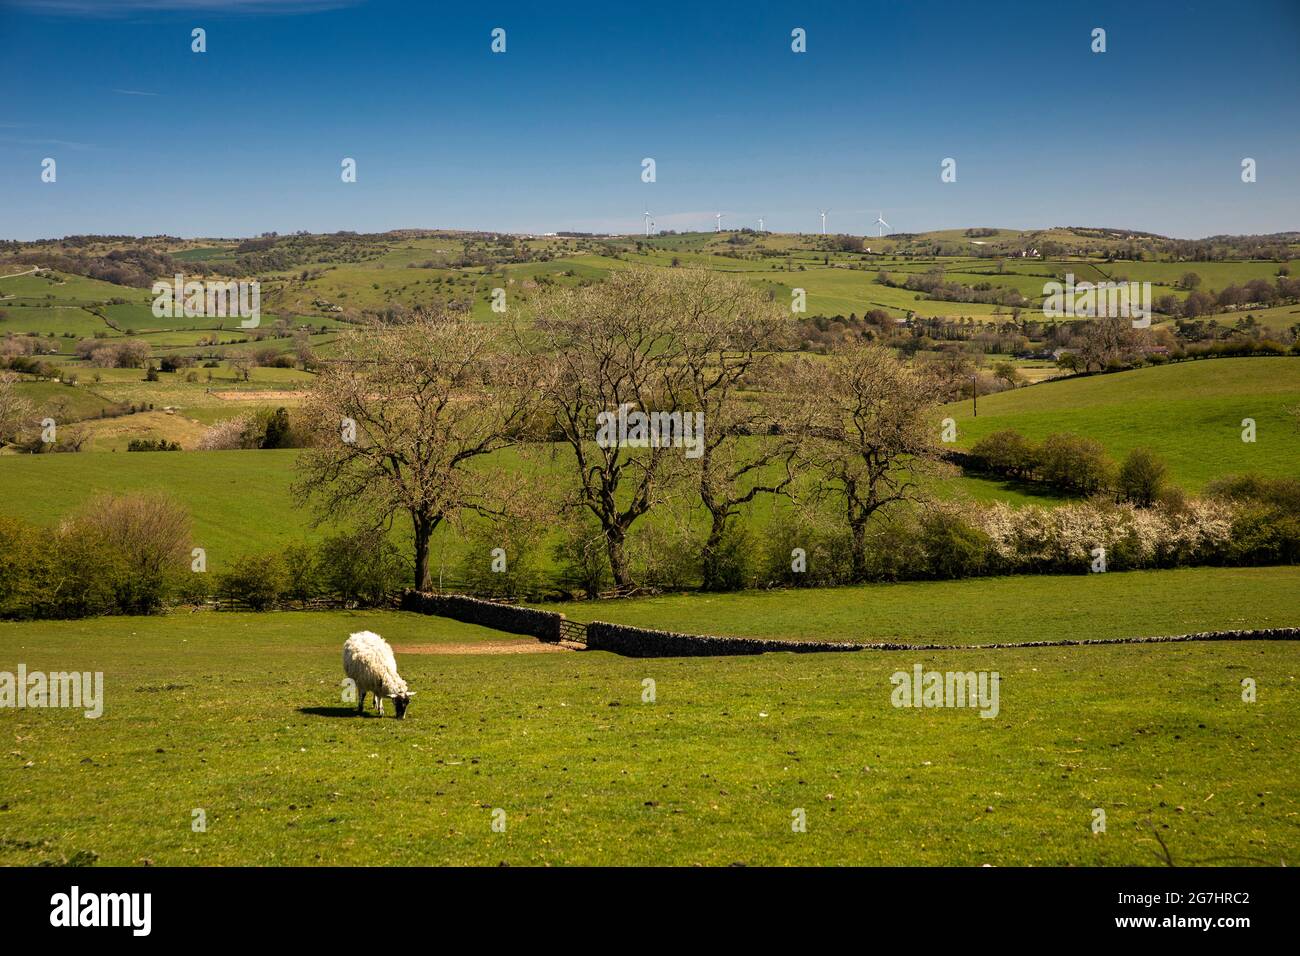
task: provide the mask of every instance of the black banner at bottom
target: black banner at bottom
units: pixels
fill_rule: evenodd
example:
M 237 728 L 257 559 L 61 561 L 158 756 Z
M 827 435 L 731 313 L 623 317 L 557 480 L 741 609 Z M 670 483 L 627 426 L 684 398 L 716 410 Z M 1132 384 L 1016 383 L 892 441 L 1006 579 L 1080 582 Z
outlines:
M 1234 869 L 416 869 L 365 868 L 207 869 L 89 869 L 0 869 L 0 915 L 7 943 L 30 937 L 100 939 L 129 944 L 149 940 L 171 942 L 267 941 L 410 944 L 434 927 L 480 927 L 494 934 L 531 934 L 562 919 L 567 937 L 597 935 L 619 926 L 664 927 L 679 918 L 693 922 L 693 936 L 724 932 L 729 942 L 769 932 L 774 922 L 827 930 L 841 923 L 859 938 L 915 940 L 918 927 L 939 931 L 951 942 L 964 924 L 976 932 L 996 925 L 999 941 L 1038 938 L 1044 930 L 1071 938 L 1193 936 L 1228 944 L 1261 930 L 1276 933 L 1294 921 L 1294 901 L 1300 885 L 1294 870 Z

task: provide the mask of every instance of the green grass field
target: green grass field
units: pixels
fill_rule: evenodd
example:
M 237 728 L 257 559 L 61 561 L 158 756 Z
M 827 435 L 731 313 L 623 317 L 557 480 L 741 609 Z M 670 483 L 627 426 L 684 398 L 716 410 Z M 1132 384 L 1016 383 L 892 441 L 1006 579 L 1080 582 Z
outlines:
M 113 492 L 164 491 L 189 507 L 194 520 L 196 546 L 204 547 L 218 568 L 221 561 L 281 547 L 308 536 L 309 517 L 293 508 L 288 489 L 293 477 L 294 451 L 226 451 L 218 452 L 149 452 L 94 454 L 94 467 L 87 467 L 87 454 L 7 456 L 0 464 L 0 511 L 50 526 L 96 494 Z
M 61 424 L 98 416 L 102 410 L 112 407 L 114 403 L 103 395 L 87 387 L 73 386 L 51 381 L 27 381 L 18 384 L 16 390 L 18 395 L 38 410 L 55 418 L 57 424 Z
M 70 341 L 73 347 L 79 338 L 90 338 L 99 333 L 111 333 L 111 329 L 100 317 L 78 307 L 72 306 L 44 307 L 40 306 L 3 308 L 4 303 L 0 303 L 0 308 L 7 314 L 0 322 L 0 335 L 8 333 L 20 334 L 35 332 L 44 334 L 57 333 L 72 333 L 76 338 Z M 69 346 L 65 351 L 72 351 Z
M 1300 770 L 1292 757 L 1300 720 L 1294 644 L 1245 643 L 920 653 L 774 654 L 744 658 L 633 660 L 598 652 L 515 654 L 412 654 L 407 647 L 496 641 L 501 635 L 446 620 L 391 612 L 285 612 L 263 615 L 209 613 L 0 626 L 0 670 L 103 672 L 104 714 L 93 721 L 72 710 L 4 710 L 7 744 L 0 760 L 0 865 L 93 861 L 101 865 L 384 864 L 760 864 L 1155 865 L 1157 827 L 1176 863 L 1296 863 Z M 342 640 L 361 627 L 376 630 L 397 646 L 399 667 L 418 694 L 405 721 L 359 717 L 340 698 Z M 989 720 L 968 709 L 895 709 L 890 674 L 917 665 L 939 670 L 996 670 L 1000 676 L 999 714 Z M 1241 702 L 1243 677 L 1257 681 L 1258 702 Z M 1106 833 L 1091 832 L 1095 807 L 1107 814 Z M 505 811 L 506 831 L 492 831 L 493 810 Z M 641 702 L 646 678 L 655 681 L 655 702 Z M 797 810 L 806 813 L 807 833 L 791 830 Z M 195 809 L 206 814 L 206 833 L 192 830 Z
M 1180 634 L 1206 630 L 1300 626 L 1300 603 L 1294 598 L 1300 583 L 1300 567 L 1203 568 L 1064 576 L 1015 576 L 803 590 L 748 591 L 724 594 L 677 594 L 643 598 L 539 606 L 562 609 L 568 618 L 584 622 L 596 620 L 689 633 L 802 640 L 960 644 L 1027 642 L 1064 638 L 1108 638 Z
M 1300 457 L 1300 417 L 1291 410 L 1300 408 L 1300 360 L 1284 357 L 1274 359 L 1236 358 L 1177 363 L 1110 374 L 1059 380 L 980 398 L 977 418 L 973 417 L 970 401 L 951 404 L 943 410 L 958 423 L 958 445 L 967 448 L 984 435 L 1010 427 L 1037 441 L 1054 432 L 1075 432 L 1101 441 L 1113 457 L 1120 459 L 1135 446 L 1150 446 L 1166 459 L 1173 479 L 1191 492 L 1217 476 L 1252 471 L 1270 475 L 1295 475 Z M 1242 442 L 1242 419 L 1253 418 L 1256 423 L 1256 442 Z

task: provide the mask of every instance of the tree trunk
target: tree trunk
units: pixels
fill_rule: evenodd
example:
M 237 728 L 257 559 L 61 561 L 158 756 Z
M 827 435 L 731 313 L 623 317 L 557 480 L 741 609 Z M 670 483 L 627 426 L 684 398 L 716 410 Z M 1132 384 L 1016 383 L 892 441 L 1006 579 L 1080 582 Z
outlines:
M 862 518 L 850 518 L 850 525 L 852 537 L 852 578 L 855 583 L 863 583 L 867 577 L 867 570 L 865 550 L 865 542 L 866 520 Z
M 412 515 L 414 538 L 415 562 L 415 572 L 414 576 L 415 588 L 420 591 L 430 591 L 429 551 L 431 537 L 436 524 L 426 516 L 420 515 Z
M 631 587 L 632 583 L 624 548 L 625 540 L 625 530 L 615 526 L 606 528 L 605 532 L 607 547 L 607 553 L 615 585 L 620 591 Z
M 726 510 L 714 511 L 710 508 L 712 517 L 711 528 L 702 552 L 703 589 L 708 590 L 721 590 L 720 579 L 716 565 L 718 553 L 726 527 L 727 514 Z

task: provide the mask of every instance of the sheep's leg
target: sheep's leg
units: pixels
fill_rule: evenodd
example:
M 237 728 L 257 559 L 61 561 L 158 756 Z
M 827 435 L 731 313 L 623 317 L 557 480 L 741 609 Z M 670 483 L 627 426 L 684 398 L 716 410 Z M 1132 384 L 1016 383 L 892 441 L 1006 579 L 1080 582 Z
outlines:
M 380 695 L 376 694 L 375 696 L 376 702 L 376 709 L 379 717 L 383 717 L 383 699 Z
M 358 700 L 358 716 L 364 716 L 364 703 L 366 695 L 366 691 L 360 689 Z

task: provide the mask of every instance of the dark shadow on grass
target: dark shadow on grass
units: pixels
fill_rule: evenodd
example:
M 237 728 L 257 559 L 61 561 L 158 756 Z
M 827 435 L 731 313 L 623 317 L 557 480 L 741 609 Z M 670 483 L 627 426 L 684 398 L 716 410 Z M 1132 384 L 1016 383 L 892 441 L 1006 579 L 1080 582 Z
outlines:
M 981 474 L 973 476 L 999 483 L 999 490 L 1008 493 L 1013 493 L 1054 502 L 1068 502 L 1078 497 L 1062 491 L 1043 482 L 1037 482 L 1025 481 L 1013 478 L 1003 478 Z
M 984 471 L 968 466 L 962 466 L 962 477 L 982 480 L 996 485 L 999 491 L 1009 494 L 1017 494 L 1052 502 L 1066 502 L 1080 498 L 1040 481 L 1029 481 Z
M 307 715 L 336 718 L 345 717 L 358 717 L 358 711 L 356 707 L 305 707 L 299 708 L 299 712 Z

